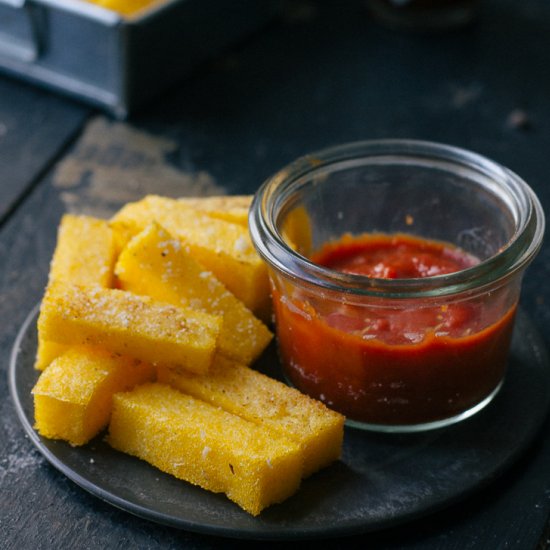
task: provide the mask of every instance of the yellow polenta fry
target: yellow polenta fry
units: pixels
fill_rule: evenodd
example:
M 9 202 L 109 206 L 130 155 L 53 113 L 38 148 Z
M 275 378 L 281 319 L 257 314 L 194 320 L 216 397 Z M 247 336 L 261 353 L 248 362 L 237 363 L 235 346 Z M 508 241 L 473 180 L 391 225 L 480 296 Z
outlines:
M 107 221 L 87 216 L 78 216 L 67 214 L 62 217 L 58 232 L 57 242 L 50 266 L 49 281 L 66 281 L 85 286 L 99 286 L 107 288 L 112 286 L 113 276 L 113 269 L 116 258 L 116 249 L 113 233 Z
M 173 238 L 157 224 L 153 223 L 131 240 L 121 253 L 115 268 L 115 272 L 120 288 L 137 294 L 149 296 L 157 300 L 180 306 L 186 306 L 213 314 L 222 316 L 223 320 L 218 342 L 218 353 L 248 365 L 257 358 L 271 340 L 272 334 L 262 322 L 254 316 L 252 312 L 220 283 L 214 275 L 198 263 L 178 240 Z
M 116 258 L 116 247 L 113 233 L 107 221 L 87 216 L 78 216 L 67 214 L 62 217 L 59 227 L 56 246 L 50 266 L 49 281 L 63 281 L 71 284 L 111 287 L 113 280 L 113 269 Z M 42 370 L 48 366 L 52 360 L 67 350 L 66 346 L 45 340 L 39 331 L 38 338 L 38 347 L 35 368 Z
M 200 376 L 186 373 L 167 368 L 158 368 L 157 372 L 158 380 L 195 397 L 278 433 L 297 443 L 304 451 L 304 478 L 340 458 L 343 437 L 344 417 L 329 409 L 325 405 L 302 394 L 298 391 L 245 366 L 217 357 L 208 374 Z
M 228 195 L 223 196 L 180 198 L 178 201 L 190 207 L 205 213 L 212 217 L 239 224 L 248 228 L 248 218 L 249 210 L 252 200 L 252 195 Z
M 307 211 L 303 206 L 299 206 L 293 208 L 286 216 L 283 223 L 281 232 L 284 240 L 295 250 L 304 256 L 309 257 L 313 250 L 311 220 Z
M 107 441 L 116 449 L 143 459 L 163 471 L 213 492 L 223 492 L 232 500 L 252 515 L 257 515 L 270 504 L 283 501 L 298 489 L 302 470 L 302 453 L 296 444 L 237 416 L 226 412 L 162 384 L 144 384 L 127 393 L 116 393 Z
M 46 339 L 65 344 L 98 346 L 113 352 L 131 356 L 147 362 L 176 366 L 195 372 L 206 373 L 212 361 L 222 321 L 220 317 L 187 308 L 177 307 L 117 289 L 87 288 L 68 285 L 52 285 L 42 303 L 39 324 L 39 329 Z
M 266 266 L 256 252 L 251 242 L 247 228 L 240 225 L 212 217 L 177 200 L 151 195 L 138 202 L 130 203 L 123 207 L 112 219 L 110 224 L 116 234 L 118 245 L 122 247 L 133 237 L 154 221 L 187 246 L 194 258 L 209 270 L 238 298 L 253 312 L 264 312 L 268 309 L 269 299 L 269 286 Z
M 40 376 L 33 390 L 36 428 L 41 435 L 53 439 L 62 439 L 74 446 L 85 444 L 107 426 L 111 412 L 113 393 L 131 389 L 137 384 L 154 380 L 155 370 L 153 366 L 135 359 L 111 354 L 97 349 L 81 347 L 83 348 L 72 348 L 54 360 L 49 367 Z

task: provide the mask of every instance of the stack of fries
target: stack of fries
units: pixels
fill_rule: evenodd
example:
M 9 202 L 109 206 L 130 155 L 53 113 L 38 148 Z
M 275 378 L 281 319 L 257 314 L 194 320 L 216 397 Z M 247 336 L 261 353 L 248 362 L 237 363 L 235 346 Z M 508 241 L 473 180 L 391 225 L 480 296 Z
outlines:
M 42 371 L 34 388 L 36 430 L 45 437 L 65 440 L 72 445 L 84 445 L 108 427 L 107 441 L 115 448 L 140 458 L 166 472 L 211 491 L 222 492 L 253 516 L 269 505 L 284 500 L 297 490 L 303 478 L 335 461 L 341 454 L 344 418 L 316 401 L 250 368 L 273 338 L 266 322 L 270 315 L 269 285 L 266 267 L 252 246 L 248 233 L 247 220 L 251 196 L 182 199 L 148 196 L 138 202 L 126 204 L 111 220 L 69 215 L 63 216 L 38 321 L 38 347 L 36 368 Z

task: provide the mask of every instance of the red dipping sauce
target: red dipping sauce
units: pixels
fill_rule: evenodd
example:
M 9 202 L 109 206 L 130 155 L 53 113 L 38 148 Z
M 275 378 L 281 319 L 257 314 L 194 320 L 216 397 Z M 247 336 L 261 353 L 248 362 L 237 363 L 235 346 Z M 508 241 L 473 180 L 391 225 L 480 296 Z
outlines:
M 505 371 L 515 312 L 515 295 L 503 287 L 494 291 L 455 299 L 447 297 L 419 300 L 403 300 L 338 303 L 327 298 L 316 300 L 297 289 L 291 296 L 283 296 L 274 288 L 274 300 L 280 350 L 286 375 L 295 386 L 357 422 L 375 425 L 420 425 L 459 415 L 481 403 L 498 389 Z M 347 236 L 337 242 L 328 244 L 310 258 L 316 263 L 338 271 L 378 278 L 423 278 L 455 272 L 477 265 L 478 260 L 459 249 L 447 244 L 404 235 L 366 235 L 358 238 Z

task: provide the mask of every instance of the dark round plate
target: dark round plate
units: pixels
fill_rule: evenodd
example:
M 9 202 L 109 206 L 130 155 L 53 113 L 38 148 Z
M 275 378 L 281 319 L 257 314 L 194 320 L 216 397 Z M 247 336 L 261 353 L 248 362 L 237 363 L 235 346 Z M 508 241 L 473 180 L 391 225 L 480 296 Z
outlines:
M 522 313 L 517 319 L 508 374 L 501 391 L 487 407 L 471 418 L 448 428 L 417 434 L 399 435 L 368 433 L 346 427 L 343 455 L 340 461 L 304 481 L 299 492 L 284 503 L 270 507 L 257 518 L 248 515 L 222 495 L 210 493 L 162 473 L 144 462 L 111 449 L 100 436 L 84 447 L 74 448 L 65 443 L 42 438 L 33 429 L 33 404 L 31 390 L 39 374 L 33 367 L 37 343 L 35 309 L 29 316 L 21 329 L 13 349 L 9 374 L 11 391 L 21 422 L 34 444 L 53 465 L 84 489 L 115 506 L 149 520 L 192 531 L 231 537 L 257 539 L 292 539 L 337 536 L 387 528 L 441 509 L 465 497 L 495 478 L 516 459 L 535 437 L 546 415 L 550 400 L 550 384 L 548 356 L 538 335 L 528 318 Z M 259 360 L 259 368 L 267 371 L 276 368 L 275 353 L 271 350 Z

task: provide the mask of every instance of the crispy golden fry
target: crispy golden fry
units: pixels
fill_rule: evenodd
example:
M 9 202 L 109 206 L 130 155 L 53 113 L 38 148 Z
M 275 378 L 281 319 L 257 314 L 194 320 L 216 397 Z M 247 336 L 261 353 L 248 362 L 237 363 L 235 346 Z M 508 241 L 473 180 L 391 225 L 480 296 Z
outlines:
M 253 196 L 251 195 L 229 195 L 223 196 L 180 198 L 178 201 L 190 207 L 207 214 L 212 217 L 239 224 L 244 227 L 248 227 L 248 215 Z
M 83 347 L 71 349 L 54 360 L 48 369 L 41 374 L 33 390 L 34 400 L 36 428 L 41 435 L 48 438 L 65 440 L 74 446 L 85 444 L 107 426 L 111 412 L 113 393 L 131 389 L 137 384 L 154 380 L 155 370 L 153 366 L 127 357 L 118 356 L 96 349 Z
M 113 280 L 113 269 L 116 258 L 116 247 L 113 233 L 109 226 L 107 221 L 87 216 L 76 216 L 67 214 L 62 217 L 58 233 L 56 248 L 50 265 L 49 282 L 59 281 L 86 286 L 99 286 L 107 288 L 112 286 Z M 37 357 L 34 367 L 41 371 L 49 365 L 51 361 L 66 351 L 67 347 L 53 342 L 46 341 L 39 331 Z
M 217 279 L 214 275 L 198 263 L 178 240 L 173 238 L 157 224 L 153 223 L 131 240 L 121 253 L 115 268 L 120 288 L 137 294 L 149 296 L 157 300 L 180 306 L 184 306 L 222 316 L 223 320 L 218 342 L 218 353 L 248 365 L 257 358 L 271 340 L 272 334 L 263 323 L 259 320 L 231 293 Z
M 223 492 L 232 500 L 252 515 L 258 515 L 265 507 L 288 498 L 298 489 L 301 477 L 303 456 L 299 447 L 292 442 L 239 417 L 226 412 L 162 384 L 148 384 L 135 388 L 132 392 L 115 394 L 108 441 L 116 449 L 143 459 L 163 471 L 213 492 Z
M 220 317 L 186 308 L 177 307 L 117 289 L 87 288 L 68 285 L 52 285 L 42 303 L 38 327 L 46 339 L 69 345 L 89 345 L 103 348 L 112 352 L 131 356 L 147 362 L 175 366 L 195 372 L 205 373 L 210 366 L 214 355 L 222 321 Z
M 344 417 L 298 391 L 245 366 L 217 357 L 208 374 L 201 376 L 193 375 L 167 368 L 159 368 L 157 372 L 158 380 L 174 387 L 184 392 L 246 419 L 266 428 L 277 432 L 300 445 L 304 453 L 304 478 L 340 458 L 343 436 Z
M 311 255 L 313 247 L 312 240 L 312 234 L 311 221 L 306 209 L 302 205 L 292 209 L 287 215 L 284 221 L 282 229 L 282 235 L 284 239 L 294 250 L 307 257 Z
M 266 266 L 255 251 L 250 239 L 247 228 L 237 224 L 218 219 L 196 210 L 177 200 L 151 195 L 138 202 L 126 204 L 111 220 L 111 226 L 115 232 L 121 250 L 132 237 L 138 234 L 150 223 L 155 221 L 187 247 L 195 259 L 209 270 L 238 298 L 254 313 L 264 312 L 268 309 L 269 299 L 269 286 Z

